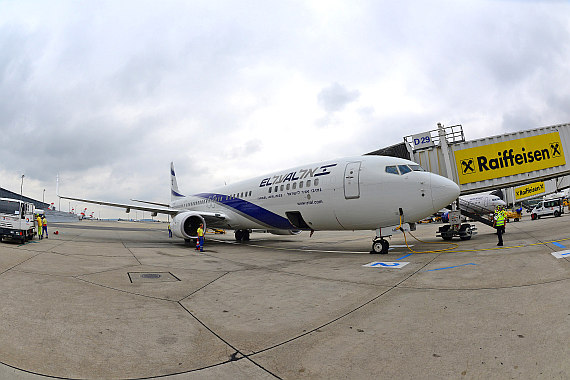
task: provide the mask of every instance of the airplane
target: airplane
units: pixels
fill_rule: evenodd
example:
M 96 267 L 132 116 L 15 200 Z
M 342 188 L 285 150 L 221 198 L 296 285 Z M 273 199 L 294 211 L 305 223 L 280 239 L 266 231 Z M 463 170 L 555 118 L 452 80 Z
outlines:
M 506 202 L 494 192 L 490 193 L 484 193 L 468 195 L 459 197 L 460 201 L 468 202 L 467 205 L 474 205 L 491 213 L 494 212 L 497 206 L 506 206 Z
M 277 235 L 295 235 L 303 231 L 322 231 L 367 230 L 376 231 L 371 253 L 388 253 L 389 243 L 383 238 L 391 235 L 391 231 L 386 232 L 387 227 L 416 222 L 436 212 L 456 199 L 460 192 L 458 185 L 449 179 L 426 171 L 414 162 L 400 158 L 384 156 L 358 156 L 343 158 L 295 167 L 188 196 L 182 195 L 178 187 L 173 163 L 171 163 L 171 200 L 169 204 L 134 200 L 148 205 L 143 206 L 115 203 L 60 196 L 58 191 L 59 198 L 115 207 L 125 208 L 127 213 L 132 209 L 148 211 L 155 217 L 158 213 L 170 215 L 172 219 L 171 228 L 174 235 L 185 240 L 187 244 L 197 237 L 197 230 L 201 222 L 206 227 L 235 230 L 236 241 L 249 241 L 251 230 L 262 229 Z

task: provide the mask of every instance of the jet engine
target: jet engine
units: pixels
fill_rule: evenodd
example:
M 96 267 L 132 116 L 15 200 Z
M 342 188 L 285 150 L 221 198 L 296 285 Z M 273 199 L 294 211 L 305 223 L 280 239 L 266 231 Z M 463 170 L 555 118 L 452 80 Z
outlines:
M 200 214 L 196 212 L 189 211 L 187 212 L 183 212 L 178 214 L 173 218 L 171 228 L 172 231 L 175 236 L 186 239 L 195 239 L 198 237 L 197 230 L 202 222 L 204 231 L 206 230 L 206 222 Z
M 268 232 L 275 235 L 296 235 L 301 233 L 301 230 L 289 230 L 279 229 L 277 230 L 267 230 L 267 232 Z

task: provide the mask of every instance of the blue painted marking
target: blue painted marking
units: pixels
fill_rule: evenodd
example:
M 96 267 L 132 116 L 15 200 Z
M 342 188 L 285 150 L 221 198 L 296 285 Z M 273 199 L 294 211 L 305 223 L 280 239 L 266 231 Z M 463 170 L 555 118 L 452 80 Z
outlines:
M 466 263 L 468 264 L 463 264 L 461 265 L 448 267 L 432 269 L 430 270 L 425 270 L 428 271 L 436 271 L 440 270 L 456 268 L 458 267 L 470 265 L 476 265 L 478 264 L 470 263 Z
M 399 263 L 394 263 L 390 264 L 386 263 L 379 262 L 375 263 L 369 266 L 383 266 L 388 267 L 395 266 L 399 266 Z
M 560 255 L 563 256 L 570 255 L 570 252 L 563 254 Z
M 254 219 L 255 219 L 263 224 L 279 229 L 299 229 L 290 223 L 288 219 L 283 217 L 268 210 L 252 203 L 238 198 L 231 198 L 228 196 L 220 194 L 208 193 L 195 194 L 195 196 L 215 201 L 233 209 Z
M 400 260 L 410 256 L 414 254 L 412 253 L 409 254 L 397 259 L 398 260 Z
M 565 248 L 565 246 L 557 242 L 552 242 L 552 244 L 556 245 L 556 246 L 561 248 Z

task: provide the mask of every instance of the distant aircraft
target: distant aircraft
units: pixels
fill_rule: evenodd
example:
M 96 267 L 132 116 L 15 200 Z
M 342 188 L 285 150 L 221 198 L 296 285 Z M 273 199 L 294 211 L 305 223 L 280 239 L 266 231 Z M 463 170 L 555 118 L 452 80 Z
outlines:
M 462 200 L 469 204 L 477 206 L 490 212 L 494 212 L 497 206 L 506 206 L 506 202 L 496 195 L 492 193 L 485 193 L 468 195 L 459 197 L 460 201 L 460 205 Z
M 405 222 L 414 223 L 436 212 L 456 199 L 460 191 L 458 186 L 451 180 L 425 171 L 417 164 L 411 161 L 388 156 L 357 156 L 300 166 L 228 185 L 210 191 L 187 196 L 182 195 L 178 188 L 173 163 L 171 163 L 171 200 L 169 204 L 141 201 L 152 206 L 139 206 L 59 196 L 64 199 L 124 208 L 129 212 L 133 209 L 171 215 L 173 219 L 171 225 L 173 233 L 187 242 L 197 237 L 197 229 L 201 223 L 208 227 L 234 230 L 236 241 L 248 240 L 252 229 L 263 229 L 278 235 L 294 235 L 302 231 L 375 230 L 376 234 L 372 246 L 372 253 L 387 253 L 390 244 L 383 238 L 392 234 L 391 230 L 383 234 L 382 230 Z

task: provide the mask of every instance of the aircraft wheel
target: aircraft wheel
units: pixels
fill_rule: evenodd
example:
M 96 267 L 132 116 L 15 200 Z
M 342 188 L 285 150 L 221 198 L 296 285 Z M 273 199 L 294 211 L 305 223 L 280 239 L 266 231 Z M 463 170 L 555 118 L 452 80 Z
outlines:
M 369 253 L 380 254 L 387 254 L 389 249 L 389 242 L 384 239 L 380 239 L 373 242 L 372 247 L 372 251 Z
M 236 230 L 235 233 L 235 237 L 236 241 L 242 241 L 244 238 L 244 230 Z
M 249 241 L 250 239 L 250 234 L 249 230 L 243 230 L 243 241 Z

